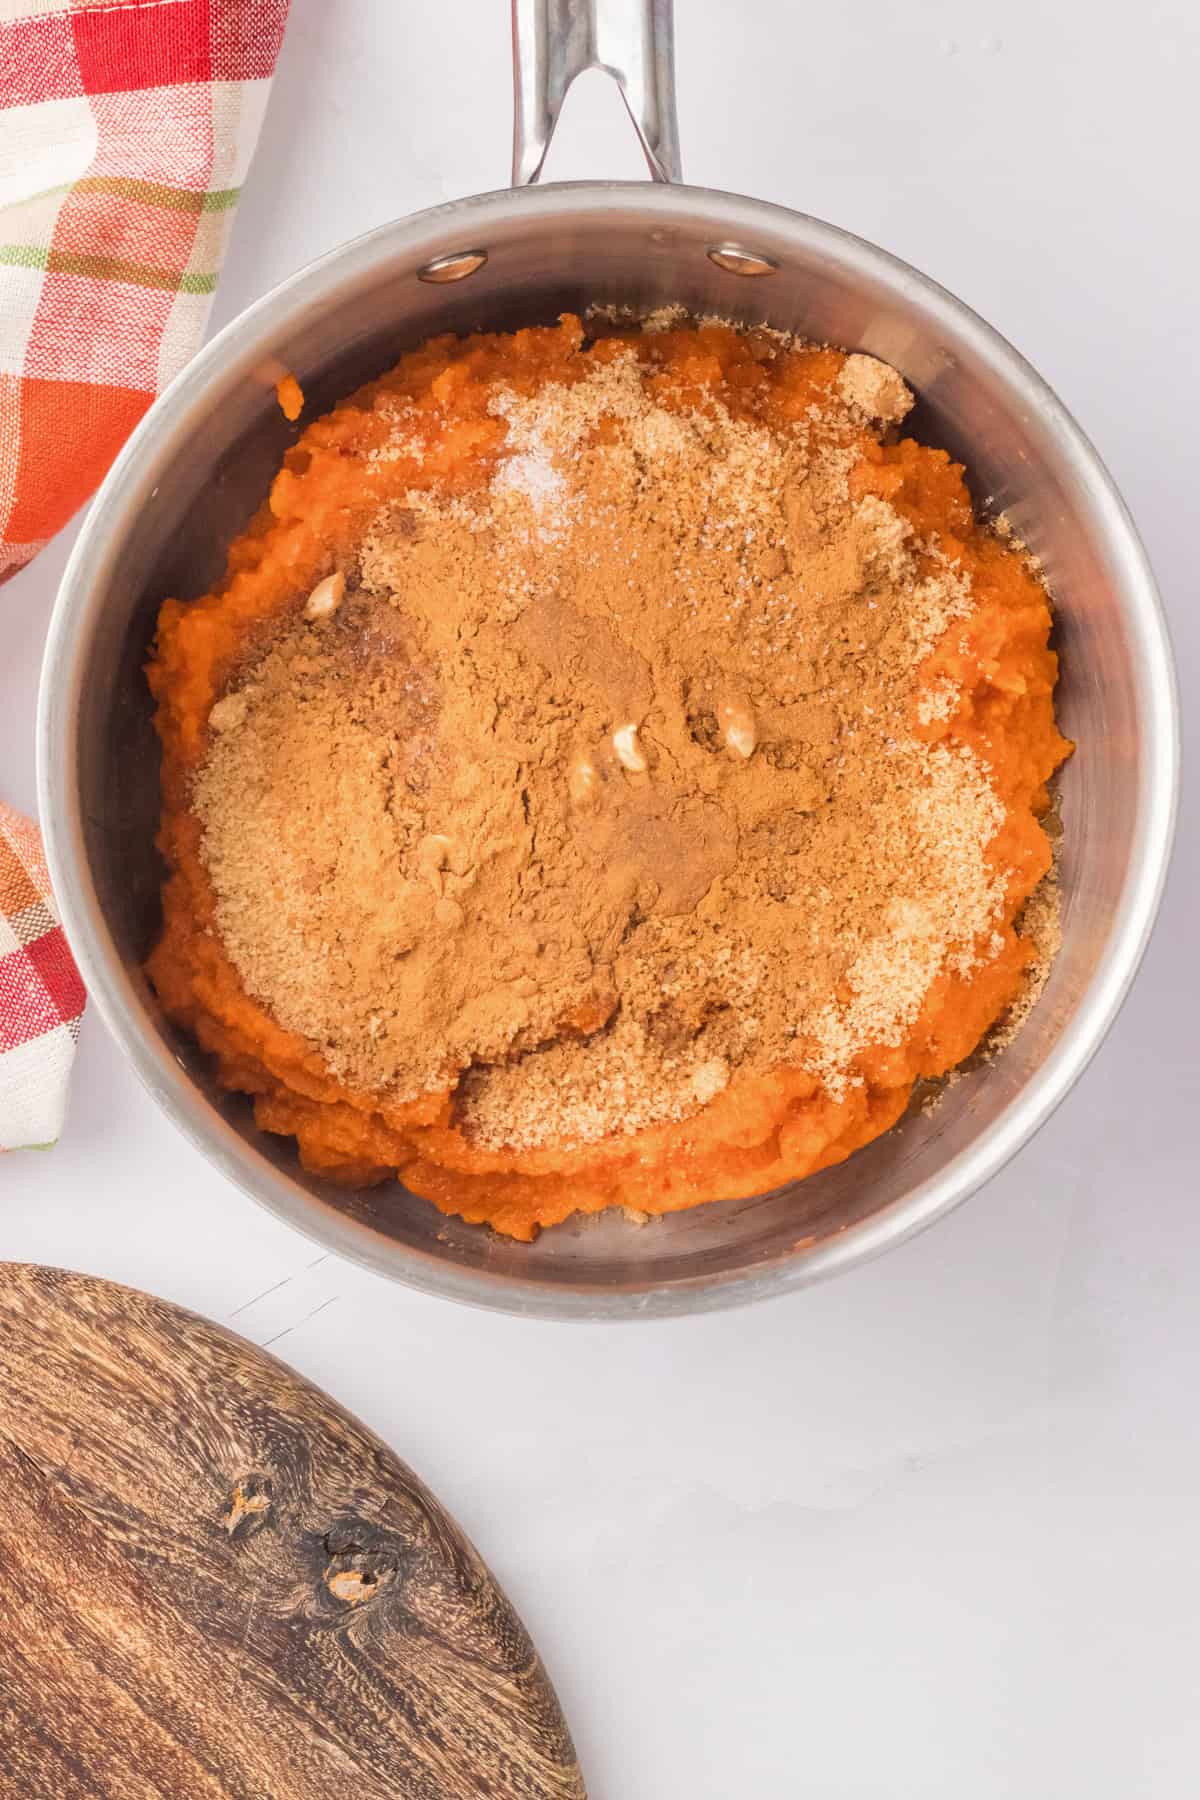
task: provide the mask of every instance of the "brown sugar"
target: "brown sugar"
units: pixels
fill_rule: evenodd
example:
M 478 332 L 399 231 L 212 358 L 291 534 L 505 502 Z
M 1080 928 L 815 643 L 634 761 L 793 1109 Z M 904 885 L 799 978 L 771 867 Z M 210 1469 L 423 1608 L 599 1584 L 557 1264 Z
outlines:
M 1008 1047 L 1016 1038 L 1043 993 L 1062 943 L 1060 894 L 1057 869 L 1053 866 L 1026 901 L 1020 916 L 1021 933 L 1032 952 L 1025 979 L 1010 1007 L 1003 1013 L 987 1039 L 987 1053 L 994 1054 Z
M 865 417 L 887 424 L 898 424 L 912 408 L 912 395 L 898 373 L 885 363 L 860 352 L 847 357 L 838 378 L 837 391 L 846 404 L 859 410 Z
M 900 1042 L 941 970 L 969 973 L 1001 914 L 1005 880 L 986 856 L 1004 813 L 972 748 L 926 741 L 912 727 L 942 715 L 941 689 L 919 695 L 921 664 L 951 624 L 971 612 L 970 583 L 882 497 L 850 491 L 864 415 L 893 422 L 912 399 L 891 369 L 851 356 L 826 402 L 786 429 L 734 416 L 710 393 L 685 406 L 655 393 L 655 364 L 613 344 L 571 381 L 520 393 L 497 383 L 488 407 L 506 434 L 487 485 L 460 494 L 422 486 L 383 508 L 365 533 L 334 608 L 302 608 L 241 671 L 210 714 L 211 746 L 192 787 L 221 939 L 248 989 L 282 1025 L 314 1043 L 337 1080 L 397 1104 L 460 1082 L 457 1114 L 468 1142 L 519 1147 L 588 1142 L 690 1116 L 741 1073 L 793 1063 L 840 1096 L 868 1044 Z

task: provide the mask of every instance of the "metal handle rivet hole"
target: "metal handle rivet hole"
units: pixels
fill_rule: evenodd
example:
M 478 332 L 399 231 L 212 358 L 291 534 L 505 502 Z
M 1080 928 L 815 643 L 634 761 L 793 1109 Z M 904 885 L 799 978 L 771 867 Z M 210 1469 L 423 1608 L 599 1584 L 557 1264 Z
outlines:
M 707 256 L 715 265 L 732 274 L 748 277 L 764 276 L 775 273 L 780 265 L 775 260 L 732 243 L 724 243 L 708 246 Z
M 417 271 L 418 278 L 425 282 L 440 284 L 459 281 L 475 273 L 485 265 L 488 259 L 487 251 L 477 249 L 451 253 L 431 260 Z

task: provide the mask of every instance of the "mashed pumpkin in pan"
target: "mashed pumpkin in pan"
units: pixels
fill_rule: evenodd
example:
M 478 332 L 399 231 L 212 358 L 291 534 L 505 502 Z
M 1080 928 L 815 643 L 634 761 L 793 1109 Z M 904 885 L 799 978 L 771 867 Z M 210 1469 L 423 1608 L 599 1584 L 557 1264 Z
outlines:
M 305 1168 L 354 1186 L 395 1176 L 443 1210 L 525 1240 L 571 1213 L 620 1205 L 649 1215 L 768 1190 L 842 1160 L 899 1119 L 917 1081 L 949 1072 L 1028 997 L 1046 948 L 1029 903 L 1048 878 L 1047 781 L 1070 748 L 1055 728 L 1050 604 L 1029 556 L 974 516 L 959 466 L 900 433 L 912 397 L 896 373 L 873 359 L 663 313 L 635 327 L 607 321 L 427 343 L 301 433 L 211 594 L 163 604 L 149 672 L 163 754 L 163 929 L 148 970 L 166 1011 L 214 1055 L 223 1084 L 251 1095 L 261 1128 L 295 1138 Z

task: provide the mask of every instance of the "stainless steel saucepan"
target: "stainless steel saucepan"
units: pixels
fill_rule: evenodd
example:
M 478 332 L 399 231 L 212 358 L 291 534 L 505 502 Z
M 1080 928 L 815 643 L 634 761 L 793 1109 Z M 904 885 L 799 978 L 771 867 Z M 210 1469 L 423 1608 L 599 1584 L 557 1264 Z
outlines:
M 940 1217 L 990 1177 L 1038 1128 L 1090 1060 L 1130 984 L 1151 928 L 1169 855 L 1178 773 L 1178 723 L 1170 651 L 1153 579 L 1132 523 L 1100 460 L 1057 399 L 1016 351 L 956 298 L 888 254 L 826 223 L 756 200 L 680 185 L 673 89 L 670 0 L 515 0 L 516 120 L 513 189 L 462 200 L 380 228 L 290 278 L 216 337 L 148 413 L 101 489 L 66 573 L 46 651 L 39 724 L 41 808 L 55 890 L 92 1000 L 148 1087 L 184 1133 L 236 1184 L 320 1243 L 431 1293 L 516 1312 L 574 1318 L 684 1313 L 769 1296 L 861 1261 Z M 396 1185 L 351 1197 L 301 1173 L 289 1144 L 256 1133 L 245 1103 L 219 1093 L 202 1054 L 165 1024 L 140 969 L 158 924 L 157 757 L 142 666 L 160 599 L 204 592 L 292 439 L 271 392 L 281 364 L 300 378 L 313 415 L 433 332 L 516 327 L 607 302 L 649 309 L 668 302 L 870 352 L 897 366 L 920 398 L 913 433 L 965 462 L 978 495 L 1006 514 L 1043 562 L 1058 605 L 1062 725 L 1079 747 L 1062 776 L 1064 943 L 1044 996 L 1015 1044 L 953 1088 L 932 1117 L 919 1113 L 838 1168 L 753 1201 L 714 1203 L 636 1230 L 618 1216 L 565 1223 L 524 1247 L 442 1216 Z M 647 156 L 653 182 L 535 185 L 564 93 L 577 72 L 599 65 L 618 81 Z

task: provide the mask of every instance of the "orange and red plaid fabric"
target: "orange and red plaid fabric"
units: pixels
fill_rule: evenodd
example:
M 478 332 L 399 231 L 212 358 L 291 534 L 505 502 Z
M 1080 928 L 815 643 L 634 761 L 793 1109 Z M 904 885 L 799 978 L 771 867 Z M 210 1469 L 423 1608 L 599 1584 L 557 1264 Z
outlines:
M 59 1136 L 66 1099 L 67 1081 L 86 998 L 54 910 L 48 875 L 35 828 L 10 809 L 0 803 L 0 1150 L 49 1144 Z
M 289 0 L 0 0 L 0 583 L 20 569 L 91 495 L 132 427 L 201 342 L 238 194 L 255 147 Z M 50 890 L 35 833 L 0 806 L 0 1149 L 55 1137 L 83 995 L 51 909 Z
M 233 211 L 257 137 L 286 14 L 284 0 L 0 0 L 0 353 L 0 579 L 26 563 L 92 493 L 131 428 L 200 343 Z

